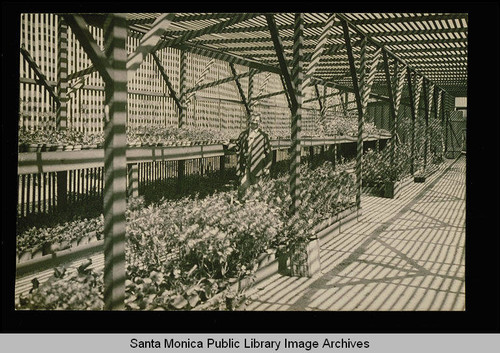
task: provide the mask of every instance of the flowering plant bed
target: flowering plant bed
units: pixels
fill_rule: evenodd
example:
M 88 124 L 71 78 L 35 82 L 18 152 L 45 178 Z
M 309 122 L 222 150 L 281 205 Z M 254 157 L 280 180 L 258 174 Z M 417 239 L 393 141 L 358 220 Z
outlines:
M 243 200 L 237 202 L 236 191 L 221 192 L 202 199 L 183 199 L 163 202 L 145 207 L 130 208 L 127 212 L 127 227 L 126 266 L 127 274 L 125 307 L 129 310 L 191 310 L 220 293 L 230 298 L 236 282 L 240 289 L 248 284 L 258 269 L 262 254 L 277 249 L 277 254 L 288 253 L 293 249 L 306 245 L 318 225 L 333 214 L 339 213 L 353 204 L 354 179 L 349 171 L 341 169 L 335 170 L 327 163 L 313 171 L 304 170 L 303 206 L 296 215 L 290 216 L 287 212 L 290 202 L 287 179 L 283 177 L 273 180 L 265 180 L 254 186 Z M 62 276 L 41 284 L 26 297 L 18 298 L 17 309 L 38 309 L 42 308 L 83 310 L 93 308 L 102 308 L 102 274 Z M 65 301 L 67 291 L 82 285 L 92 297 L 83 302 L 69 303 Z M 269 258 L 271 265 L 267 271 L 274 271 L 278 268 L 275 259 Z M 88 308 L 89 301 L 94 304 Z

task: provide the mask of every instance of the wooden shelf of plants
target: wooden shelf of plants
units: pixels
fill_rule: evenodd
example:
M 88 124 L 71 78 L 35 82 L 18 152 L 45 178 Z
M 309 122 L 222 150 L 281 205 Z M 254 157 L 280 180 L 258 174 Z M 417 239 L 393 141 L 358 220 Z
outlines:
M 248 286 L 277 272 L 287 275 L 310 276 L 319 271 L 319 247 L 328 237 L 357 220 L 360 215 L 361 185 L 365 194 L 395 198 L 413 176 L 428 176 L 442 161 L 444 95 L 438 95 L 439 107 L 417 109 L 416 124 L 411 124 L 412 115 L 406 99 L 397 117 L 397 126 L 391 133 L 392 119 L 389 110 L 379 111 L 380 103 L 366 100 L 363 133 L 358 139 L 358 106 L 355 88 L 318 79 L 303 89 L 301 148 L 292 151 L 293 101 L 285 75 L 280 67 L 217 51 L 216 55 L 202 45 L 187 44 L 182 51 L 175 46 L 184 39 L 182 35 L 138 60 L 132 54 L 144 49 L 140 38 L 154 21 L 170 21 L 173 15 L 128 14 L 129 23 L 145 21 L 146 27 L 130 25 L 128 70 L 136 70 L 128 77 L 126 107 L 126 142 L 123 168 L 127 167 L 126 183 L 125 240 L 125 299 L 122 308 L 128 310 L 228 310 L 245 299 L 244 292 Z M 45 14 L 23 14 L 20 108 L 18 143 L 18 213 L 16 241 L 16 267 L 18 282 L 29 277 L 34 287 L 16 297 L 16 309 L 47 309 L 82 310 L 107 308 L 103 296 L 103 269 L 90 267 L 89 257 L 103 252 L 105 210 L 104 203 L 105 157 L 105 116 L 105 69 L 96 68 L 78 41 L 90 38 L 79 32 L 91 31 L 101 46 L 105 39 L 102 27 L 92 22 L 88 27 L 79 27 L 85 16 Z M 238 197 L 234 153 L 227 149 L 245 127 L 250 110 L 262 113 L 262 129 L 269 135 L 273 157 L 272 174 L 249 188 L 244 197 Z M 62 57 L 59 48 L 64 48 L 68 68 L 52 67 L 56 61 L 41 55 L 35 60 L 29 55 L 38 33 L 47 26 L 53 31 L 44 44 Z M 203 35 L 185 14 L 175 18 L 184 23 L 187 38 Z M 291 173 L 300 177 L 300 207 L 292 197 L 290 187 Z M 49 280 L 40 282 L 35 275 L 48 270 L 53 272 Z M 306 162 L 291 168 L 288 163 L 298 154 Z M 326 14 L 313 15 L 320 22 L 326 21 Z M 308 75 L 312 77 L 314 65 L 310 63 Z M 362 182 L 357 175 L 362 165 Z M 390 105 L 386 96 L 381 104 Z M 268 17 L 272 38 L 272 20 Z M 365 142 L 364 150 L 356 147 Z M 39 67 L 47 69 L 45 76 Z M 211 33 L 218 29 L 209 26 Z

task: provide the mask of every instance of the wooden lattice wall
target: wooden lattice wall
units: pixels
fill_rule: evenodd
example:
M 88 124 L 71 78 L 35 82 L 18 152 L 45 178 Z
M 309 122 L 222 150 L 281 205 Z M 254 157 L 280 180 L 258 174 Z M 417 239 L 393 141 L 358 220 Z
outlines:
M 148 55 L 128 83 L 128 127 L 176 126 L 178 115 L 173 98 L 169 97 L 169 91 L 159 72 L 152 56 Z M 187 125 L 207 127 L 227 131 L 240 130 L 246 126 L 245 109 L 238 94 L 235 81 L 226 83 L 194 92 L 191 97 L 187 112 Z M 57 56 L 58 16 L 53 14 L 21 14 L 20 45 L 26 49 L 47 79 L 50 85 L 56 90 L 57 76 Z M 97 71 L 83 77 L 74 79 L 69 82 L 68 120 L 68 129 L 84 132 L 101 132 L 103 128 L 103 115 L 104 83 Z M 32 130 L 52 130 L 56 128 L 56 108 L 54 100 L 43 86 L 37 82 L 35 74 L 24 58 L 20 54 L 20 84 L 19 127 Z M 231 70 L 228 63 L 188 53 L 187 68 L 187 87 L 193 87 L 197 84 L 211 82 L 231 76 Z M 267 128 L 289 128 L 290 112 L 285 95 L 281 94 L 260 100 L 255 108 L 263 114 L 263 125 Z M 89 68 L 92 63 L 70 29 L 68 29 L 68 75 Z M 179 93 L 179 80 L 180 50 L 165 48 L 156 52 L 174 88 Z M 257 94 L 267 94 L 283 90 L 280 77 L 272 73 L 263 86 L 267 73 L 259 73 L 254 77 Z M 90 31 L 98 44 L 103 50 L 103 34 L 101 29 L 89 26 Z M 128 53 L 133 52 L 140 42 L 137 38 L 128 37 Z M 239 80 L 244 91 L 248 93 L 248 76 Z M 247 67 L 235 65 L 236 73 L 244 73 L 248 71 Z M 199 82 L 200 76 L 205 71 L 205 79 Z

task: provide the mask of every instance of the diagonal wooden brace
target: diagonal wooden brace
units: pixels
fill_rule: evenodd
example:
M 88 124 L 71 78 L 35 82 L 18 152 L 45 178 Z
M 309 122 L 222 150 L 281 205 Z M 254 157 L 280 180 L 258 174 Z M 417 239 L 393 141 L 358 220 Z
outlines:
M 211 33 L 215 33 L 226 27 L 242 22 L 255 17 L 259 16 L 261 14 L 250 14 L 244 13 L 233 16 L 228 20 L 221 22 L 196 30 L 188 31 L 178 37 L 164 42 L 159 45 L 158 49 L 166 48 L 165 47 L 178 45 L 189 40 Z
M 281 70 L 284 82 L 286 86 L 291 105 L 291 110 L 294 111 L 297 109 L 298 103 L 296 95 L 296 90 L 292 80 L 290 71 L 286 63 L 286 59 L 284 55 L 283 45 L 279 35 L 278 29 L 275 22 L 274 18 L 272 14 L 266 14 L 266 18 L 273 42 L 274 47 L 277 55 Z
M 63 17 L 70 27 L 87 54 L 91 60 L 95 67 L 106 83 L 112 83 L 113 81 L 109 72 L 110 68 L 105 55 L 100 49 L 92 35 L 88 30 L 86 21 L 82 17 L 78 15 L 64 14 Z
M 133 76 L 138 67 L 140 66 L 147 55 L 153 52 L 160 42 L 162 36 L 174 20 L 176 14 L 168 13 L 158 17 L 153 24 L 151 29 L 142 37 L 139 45 L 134 52 L 129 55 L 128 54 L 127 67 L 129 79 Z
M 236 77 L 238 76 L 234 66 L 231 62 L 230 64 L 230 66 L 233 76 L 234 78 L 235 76 L 235 82 L 241 98 L 242 103 L 244 104 L 248 117 L 250 117 L 251 113 L 251 111 L 244 93 L 240 83 L 238 79 Z
M 30 67 L 34 72 L 37 77 L 37 82 L 41 83 L 49 93 L 56 103 L 58 106 L 61 103 L 59 98 L 55 93 L 52 86 L 48 83 L 48 81 L 46 77 L 41 71 L 41 70 L 34 60 L 28 52 L 24 47 L 20 48 L 21 53 L 24 58 L 28 63 Z
M 329 38 L 330 37 L 331 29 L 334 23 L 335 18 L 335 14 L 332 14 L 327 20 L 321 34 L 320 35 L 317 43 L 311 58 L 306 75 L 306 76 L 310 76 L 314 75 L 314 73 L 323 53 L 325 45 Z M 310 83 L 310 78 L 306 77 L 303 83 L 304 87 L 307 87 Z
M 160 73 L 168 88 L 170 92 L 170 95 L 174 100 L 180 112 L 182 110 L 182 106 L 178 97 L 162 65 L 157 55 L 153 52 L 151 54 L 157 66 Z

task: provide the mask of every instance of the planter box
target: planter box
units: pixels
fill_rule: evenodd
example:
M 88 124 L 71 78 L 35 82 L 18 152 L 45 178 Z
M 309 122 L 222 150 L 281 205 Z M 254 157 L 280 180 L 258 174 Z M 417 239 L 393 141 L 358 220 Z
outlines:
M 312 277 L 319 274 L 321 270 L 320 257 L 320 243 L 318 238 L 311 240 L 303 247 L 297 249 L 289 255 L 290 265 L 290 276 L 308 277 Z
M 24 253 L 20 257 L 20 262 L 16 266 L 16 277 L 25 275 L 29 273 L 39 272 L 49 268 L 53 268 L 63 263 L 76 260 L 85 257 L 87 257 L 98 251 L 103 251 L 104 242 L 101 240 L 99 241 L 79 246 L 75 248 L 72 247 L 68 249 L 54 252 L 44 256 L 43 257 L 41 248 L 30 260 L 24 261 L 23 260 Z
M 374 196 L 380 197 L 384 197 L 385 191 L 385 185 L 381 183 L 380 184 L 370 185 L 363 186 L 362 189 L 363 193 Z
M 278 265 L 279 272 L 285 275 L 308 277 L 313 277 L 319 274 L 321 270 L 320 253 L 320 249 L 321 245 L 328 241 L 336 234 L 340 233 L 342 227 L 346 227 L 357 221 L 358 217 L 362 214 L 361 210 L 357 210 L 355 205 L 322 222 L 314 228 L 316 238 L 312 239 L 302 247 L 291 253 L 280 253 L 278 260 Z
M 411 176 L 399 181 L 388 181 L 376 185 L 372 185 L 363 187 L 363 192 L 370 195 L 379 197 L 390 198 L 394 199 L 399 197 L 401 191 L 403 187 L 407 185 L 412 180 Z

